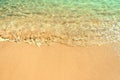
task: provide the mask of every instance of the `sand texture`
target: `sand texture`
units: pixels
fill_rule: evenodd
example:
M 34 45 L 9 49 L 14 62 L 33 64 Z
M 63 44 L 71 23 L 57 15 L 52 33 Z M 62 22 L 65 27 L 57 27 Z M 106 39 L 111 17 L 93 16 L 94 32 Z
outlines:
M 69 47 L 64 45 L 58 44 L 54 44 L 51 46 L 42 46 L 38 47 L 34 45 L 29 45 L 24 43 L 0 42 L 0 80 L 120 80 L 120 58 L 118 54 L 120 53 L 120 46 L 116 45 L 117 44 L 112 45 L 108 44 L 100 46 L 80 47 Z
M 0 0 L 0 80 L 120 80 L 120 0 Z

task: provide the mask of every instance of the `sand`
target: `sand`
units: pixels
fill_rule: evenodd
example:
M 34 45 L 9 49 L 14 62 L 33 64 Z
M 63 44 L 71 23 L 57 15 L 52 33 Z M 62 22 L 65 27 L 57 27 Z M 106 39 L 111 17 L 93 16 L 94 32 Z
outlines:
M 120 80 L 120 25 L 119 12 L 118 8 L 119 6 L 119 2 L 113 0 L 108 2 L 106 7 L 106 0 L 97 2 L 97 4 L 95 0 L 86 0 L 88 1 L 82 0 L 70 0 L 66 2 L 57 0 L 48 1 L 48 0 L 8 0 L 0 0 L 0 80 Z M 115 5 L 111 5 L 112 2 Z
M 0 80 L 120 80 L 120 58 L 118 54 L 119 52 L 119 48 L 116 52 L 115 45 L 107 44 L 99 46 L 79 47 L 72 47 L 64 45 L 58 44 L 54 44 L 50 46 L 44 45 L 38 47 L 34 45 L 30 45 L 25 43 L 5 42 L 0 42 Z

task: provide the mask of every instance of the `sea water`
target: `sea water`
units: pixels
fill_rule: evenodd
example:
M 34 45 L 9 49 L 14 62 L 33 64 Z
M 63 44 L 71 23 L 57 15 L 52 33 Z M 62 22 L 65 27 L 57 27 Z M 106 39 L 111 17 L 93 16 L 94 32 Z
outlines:
M 34 14 L 39 13 L 43 14 L 42 13 L 50 14 L 54 13 L 54 14 L 59 12 L 61 14 L 63 13 L 60 11 L 64 11 L 68 10 L 72 13 L 84 14 L 88 13 L 86 14 L 91 14 L 93 16 L 110 18 L 113 17 L 120 17 L 120 0 L 0 0 L 0 15 L 1 17 L 10 16 L 19 15 L 17 16 L 24 14 L 29 13 L 27 14 L 31 13 Z
M 80 41 L 85 41 L 94 40 L 91 42 L 96 43 L 95 40 L 101 41 L 103 42 L 111 40 L 110 41 L 120 40 L 120 0 L 0 0 L 0 21 L 2 26 L 11 24 L 10 25 L 16 22 L 15 20 L 17 19 L 18 25 L 16 24 L 12 26 L 24 26 L 22 25 L 26 23 L 27 27 L 35 26 L 35 25 L 39 27 L 49 26 L 50 28 L 54 28 L 54 34 L 60 36 L 56 36 L 60 38 L 61 34 L 65 36 L 65 38 L 69 38 L 67 40 L 67 42 L 70 42 L 74 40 L 75 42 Z M 25 17 L 26 21 L 24 20 L 23 20 L 19 21 L 21 17 Z M 2 21 L 4 19 L 9 19 L 8 22 Z M 14 17 L 14 19 L 11 19 L 9 18 Z M 25 22 L 24 23 L 20 23 L 21 21 Z M 98 39 L 96 39 L 95 35 L 96 37 L 97 35 Z M 82 43 L 80 42 L 79 42 L 80 44 Z M 31 23 L 30 21 L 31 19 Z

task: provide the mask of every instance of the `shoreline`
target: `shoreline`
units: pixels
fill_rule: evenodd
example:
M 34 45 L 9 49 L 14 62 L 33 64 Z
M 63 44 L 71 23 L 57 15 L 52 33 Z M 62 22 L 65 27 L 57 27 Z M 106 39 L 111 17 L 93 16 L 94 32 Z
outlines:
M 82 18 L 76 18 L 72 19 L 66 18 L 64 20 L 64 16 L 60 18 L 54 16 L 48 17 L 40 15 L 32 15 L 28 17 L 14 17 L 6 18 L 2 20 L 0 20 L 0 37 L 3 39 L 7 39 L 11 41 L 19 42 L 19 41 L 23 42 L 26 41 L 30 43 L 46 44 L 50 44 L 55 42 L 70 45 L 82 46 L 89 45 L 101 45 L 106 43 L 110 43 L 119 42 L 120 40 L 120 30 L 119 23 L 113 20 L 114 21 L 106 21 L 106 22 L 95 19 L 84 21 L 84 17 Z M 83 21 L 79 21 L 82 19 L 83 19 Z

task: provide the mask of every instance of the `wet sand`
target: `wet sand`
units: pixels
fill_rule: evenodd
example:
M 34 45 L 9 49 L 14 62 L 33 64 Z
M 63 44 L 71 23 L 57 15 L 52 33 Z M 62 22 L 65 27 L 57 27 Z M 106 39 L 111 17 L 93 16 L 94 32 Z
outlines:
M 27 44 L 25 43 L 5 42 L 0 42 L 0 80 L 120 80 L 120 58 L 118 55 L 118 51 L 115 51 L 113 47 L 115 47 L 113 45 L 109 45 L 109 44 L 99 46 L 81 47 L 72 47 L 64 45 L 58 44 L 54 44 L 50 46 L 43 45 L 39 47 L 32 45 Z

